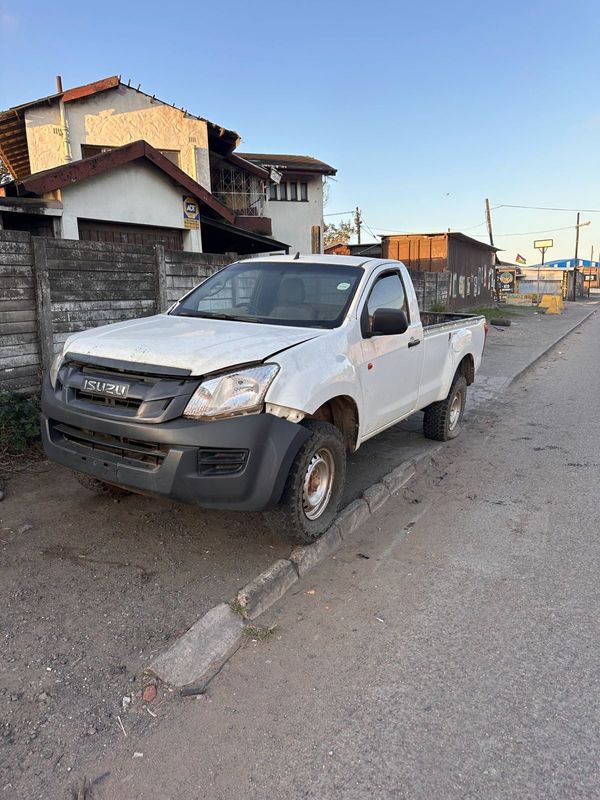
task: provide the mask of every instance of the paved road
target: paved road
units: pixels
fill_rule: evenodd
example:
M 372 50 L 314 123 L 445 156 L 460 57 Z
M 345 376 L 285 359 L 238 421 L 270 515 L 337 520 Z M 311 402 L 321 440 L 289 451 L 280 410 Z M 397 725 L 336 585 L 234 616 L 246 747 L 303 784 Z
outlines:
M 600 462 L 600 428 L 598 424 L 600 315 L 596 314 L 482 414 L 427 472 L 340 552 L 309 575 L 272 612 L 267 622 L 279 624 L 278 632 L 267 642 L 249 642 L 225 667 L 204 697 L 162 705 L 150 735 L 139 742 L 132 736 L 93 765 L 92 776 L 110 768 L 111 774 L 98 790 L 99 798 L 267 798 L 338 800 L 404 798 L 408 800 L 492 800 L 510 798 L 545 800 L 600 797 L 600 692 L 598 662 L 598 622 L 600 618 L 598 469 Z M 143 758 L 132 759 L 134 750 L 143 750 Z

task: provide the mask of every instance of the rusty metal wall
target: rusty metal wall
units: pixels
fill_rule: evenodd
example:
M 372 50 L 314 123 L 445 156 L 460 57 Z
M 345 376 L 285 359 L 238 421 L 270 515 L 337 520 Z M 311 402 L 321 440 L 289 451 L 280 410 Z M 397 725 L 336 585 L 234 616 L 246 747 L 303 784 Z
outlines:
M 448 294 L 446 308 L 450 310 L 487 305 L 493 301 L 494 295 L 495 267 L 495 255 L 492 250 L 475 242 L 464 241 L 447 234 L 426 235 L 422 234 L 405 234 L 383 237 L 383 257 L 401 260 L 408 268 L 416 273 L 449 273 Z

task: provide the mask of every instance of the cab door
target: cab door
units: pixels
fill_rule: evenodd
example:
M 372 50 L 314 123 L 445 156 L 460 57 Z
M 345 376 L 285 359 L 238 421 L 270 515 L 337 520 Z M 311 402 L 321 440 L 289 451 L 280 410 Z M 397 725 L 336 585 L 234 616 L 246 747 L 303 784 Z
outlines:
M 366 436 L 370 435 L 409 415 L 417 406 L 423 361 L 424 346 L 422 326 L 413 303 L 416 320 L 411 320 L 405 287 L 400 269 L 386 269 L 374 278 L 360 312 L 362 362 L 360 366 L 360 374 L 366 406 L 366 422 L 364 429 Z M 408 317 L 408 328 L 405 333 L 390 335 L 371 335 L 371 325 L 374 312 L 379 308 L 403 310 Z

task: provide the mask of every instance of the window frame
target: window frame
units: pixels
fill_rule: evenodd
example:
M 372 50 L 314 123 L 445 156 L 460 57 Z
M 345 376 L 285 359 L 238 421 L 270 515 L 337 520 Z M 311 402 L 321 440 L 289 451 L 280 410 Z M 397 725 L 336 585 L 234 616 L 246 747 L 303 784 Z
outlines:
M 281 181 L 279 184 L 279 201 L 288 201 L 287 183 L 286 181 Z
M 292 202 L 298 202 L 298 182 L 294 180 L 289 182 L 289 194 L 290 192 L 289 200 Z
M 369 319 L 368 304 L 372 294 L 377 284 L 384 278 L 392 276 L 396 276 L 399 278 L 404 294 L 404 311 L 406 315 L 409 327 L 411 323 L 410 309 L 408 299 L 408 294 L 406 290 L 406 286 L 400 270 L 393 268 L 385 270 L 374 277 L 373 281 L 369 288 L 362 307 L 360 315 L 360 324 L 362 339 L 372 338 L 369 329 Z
M 275 182 L 270 182 L 269 185 L 268 201 L 277 201 L 278 197 L 277 188 L 277 184 L 273 183 Z
M 308 182 L 304 181 L 300 181 L 300 191 L 299 202 L 308 202 Z

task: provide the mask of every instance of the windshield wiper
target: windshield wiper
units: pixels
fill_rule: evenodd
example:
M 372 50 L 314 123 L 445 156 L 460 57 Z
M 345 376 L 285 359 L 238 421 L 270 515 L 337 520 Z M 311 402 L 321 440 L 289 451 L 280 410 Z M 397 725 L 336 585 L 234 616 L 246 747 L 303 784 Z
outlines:
M 250 322 L 259 324 L 263 324 L 263 320 L 258 318 L 234 315 L 230 315 L 223 313 L 215 313 L 184 311 L 178 311 L 176 315 L 182 316 L 231 321 L 237 321 Z

